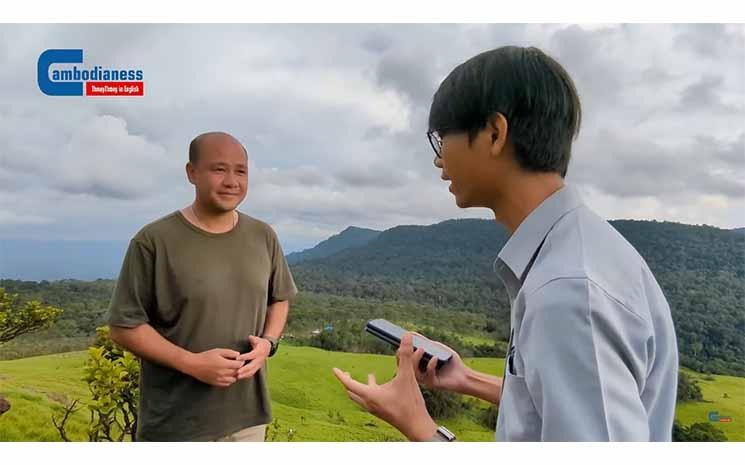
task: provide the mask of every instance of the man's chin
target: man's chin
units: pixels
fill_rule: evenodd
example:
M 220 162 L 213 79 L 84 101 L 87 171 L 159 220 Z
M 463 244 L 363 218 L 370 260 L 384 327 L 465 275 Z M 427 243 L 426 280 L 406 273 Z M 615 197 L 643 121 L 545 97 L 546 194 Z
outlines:
M 217 213 L 228 213 L 236 209 L 240 202 L 232 202 L 228 203 L 223 201 L 224 202 L 212 202 L 212 209 Z

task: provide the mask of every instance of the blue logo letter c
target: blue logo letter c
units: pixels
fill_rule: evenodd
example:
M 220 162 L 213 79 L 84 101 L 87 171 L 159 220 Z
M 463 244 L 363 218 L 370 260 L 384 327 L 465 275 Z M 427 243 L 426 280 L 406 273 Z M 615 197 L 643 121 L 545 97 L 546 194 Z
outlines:
M 57 63 L 83 63 L 83 49 L 50 49 L 45 51 L 39 56 L 37 70 L 37 75 L 38 85 L 40 89 L 44 94 L 52 96 L 83 96 L 83 82 L 57 82 L 49 80 L 49 69 L 52 64 Z

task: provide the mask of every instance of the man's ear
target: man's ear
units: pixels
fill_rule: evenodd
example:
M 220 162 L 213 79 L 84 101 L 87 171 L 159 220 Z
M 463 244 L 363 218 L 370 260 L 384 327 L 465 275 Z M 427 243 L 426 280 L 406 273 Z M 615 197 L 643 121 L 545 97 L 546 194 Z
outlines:
M 195 168 L 194 166 L 191 162 L 187 162 L 185 168 L 187 176 L 187 178 L 191 184 L 195 185 Z
M 507 144 L 508 128 L 508 122 L 504 115 L 500 113 L 495 113 L 488 122 L 486 128 L 488 130 L 491 143 L 490 152 L 490 156 L 495 158 L 502 155 Z

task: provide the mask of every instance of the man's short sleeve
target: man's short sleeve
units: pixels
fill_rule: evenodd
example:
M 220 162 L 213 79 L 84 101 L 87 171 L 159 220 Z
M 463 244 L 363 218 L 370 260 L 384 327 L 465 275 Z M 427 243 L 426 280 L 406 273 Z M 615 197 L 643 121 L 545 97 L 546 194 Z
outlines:
M 132 328 L 149 322 L 147 312 L 153 303 L 153 268 L 154 264 L 153 253 L 139 240 L 133 239 L 130 243 L 124 259 L 120 274 L 113 293 L 108 312 L 108 325 L 113 326 Z
M 652 333 L 647 322 L 611 297 L 592 281 L 584 278 L 566 278 L 550 282 L 526 298 L 526 310 L 518 341 L 524 365 L 526 386 L 542 422 L 541 441 L 650 441 L 648 417 L 640 397 L 647 374 L 648 358 L 647 345 Z
M 271 269 L 270 280 L 268 288 L 268 306 L 279 301 L 286 301 L 292 299 L 298 292 L 282 249 L 278 239 L 274 231 L 271 231 L 270 241 L 271 253 Z

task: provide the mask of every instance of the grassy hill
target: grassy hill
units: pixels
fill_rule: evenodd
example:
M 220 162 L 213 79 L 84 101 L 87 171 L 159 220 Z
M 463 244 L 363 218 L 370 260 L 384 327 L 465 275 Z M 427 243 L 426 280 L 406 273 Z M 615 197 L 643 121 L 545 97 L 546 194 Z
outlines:
M 394 372 L 395 361 L 392 356 L 330 352 L 308 347 L 296 347 L 284 345 L 268 367 L 274 415 L 280 427 L 270 427 L 269 436 L 277 441 L 287 441 L 290 427 L 294 432 L 291 436 L 293 441 L 401 441 L 406 439 L 393 428 L 360 409 L 349 399 L 331 371 L 334 366 L 347 370 L 359 380 L 366 380 L 368 372 L 375 372 L 380 383 L 391 378 Z M 12 409 L 0 418 L 0 441 L 59 441 L 59 435 L 51 421 L 52 414 L 60 415 L 65 398 L 89 400 L 86 384 L 81 380 L 83 364 L 87 356 L 86 352 L 66 353 L 0 362 L 0 391 L 12 404 Z M 466 441 L 491 441 L 494 436 L 493 431 L 479 424 L 475 418 L 462 416 L 441 422 Z M 87 409 L 81 409 L 67 422 L 70 439 L 86 441 Z M 495 359 L 473 359 L 466 362 L 481 370 L 500 374 L 504 363 Z
M 730 423 L 715 423 L 727 436 L 730 441 L 745 441 L 745 378 L 729 376 L 711 376 L 684 369 L 692 378 L 696 380 L 701 389 L 704 398 L 704 402 L 688 402 L 678 405 L 676 409 L 676 417 L 682 424 L 687 425 L 694 423 L 707 422 L 709 412 L 718 411 L 720 416 L 729 416 L 734 420 Z
M 331 372 L 333 365 L 348 370 L 357 379 L 364 380 L 368 372 L 375 372 L 380 383 L 393 375 L 395 362 L 392 356 L 330 352 L 314 348 L 283 345 L 268 368 L 274 415 L 277 422 L 269 431 L 270 439 L 278 441 L 402 441 L 404 437 L 388 425 L 363 411 L 350 401 Z M 86 352 L 71 352 L 52 355 L 0 362 L 0 391 L 12 404 L 12 409 L 0 418 L 0 441 L 57 441 L 60 437 L 51 422 L 52 413 L 61 413 L 64 399 L 78 398 L 88 400 L 87 387 L 81 379 Z M 705 422 L 709 411 L 716 410 L 733 418 L 733 423 L 717 423 L 730 440 L 745 441 L 745 379 L 727 376 L 706 376 L 689 371 L 699 382 L 706 401 L 678 405 L 678 419 L 686 425 L 696 422 Z M 463 415 L 441 422 L 465 441 L 491 441 L 495 437 L 493 431 L 481 425 L 470 411 Z M 87 410 L 81 409 L 70 419 L 68 430 L 73 440 L 86 440 Z M 489 373 L 501 374 L 504 361 L 491 358 L 466 359 L 470 366 Z M 725 391 L 729 398 L 722 398 Z

